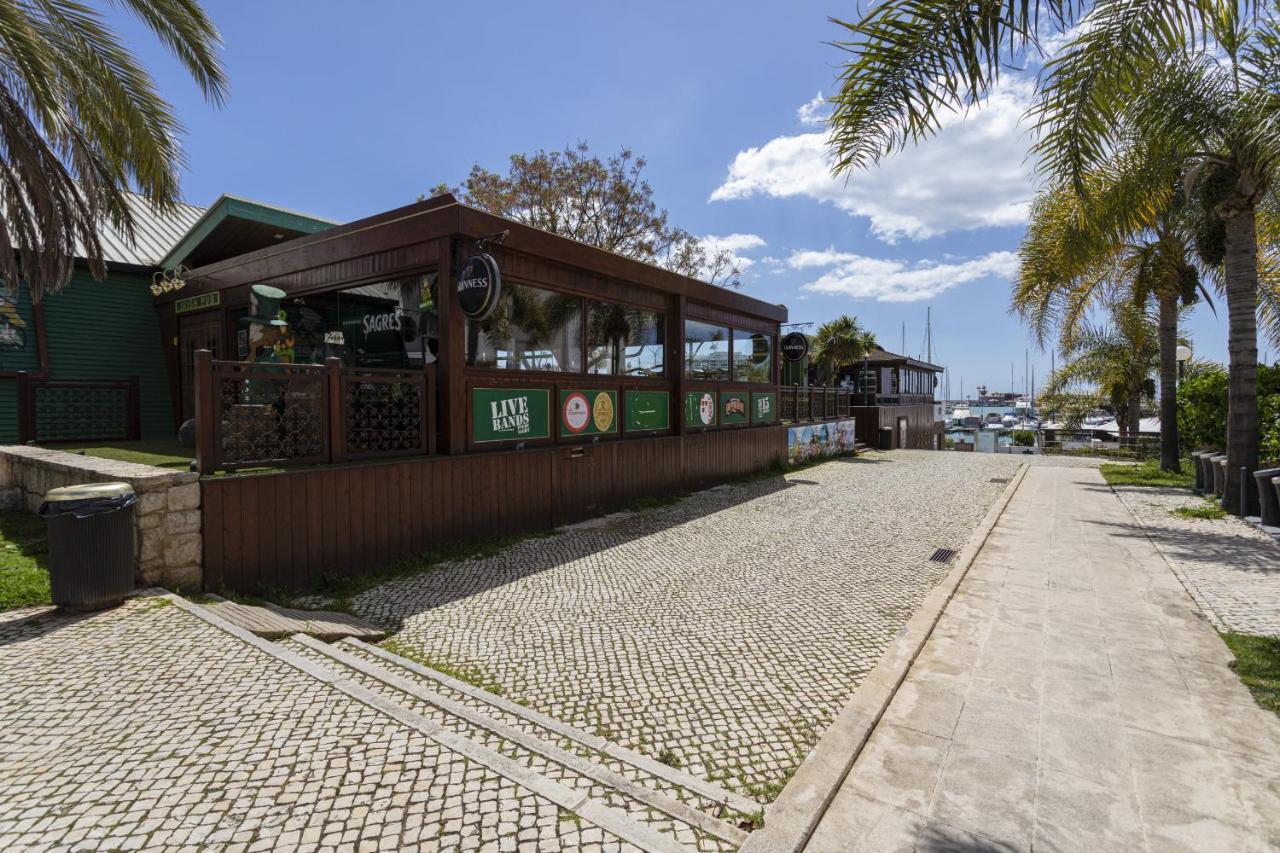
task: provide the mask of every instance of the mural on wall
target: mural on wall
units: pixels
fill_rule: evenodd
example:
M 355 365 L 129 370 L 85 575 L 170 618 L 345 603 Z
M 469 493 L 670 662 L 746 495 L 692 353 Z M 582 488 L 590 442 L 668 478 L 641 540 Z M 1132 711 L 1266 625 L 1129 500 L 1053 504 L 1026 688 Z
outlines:
M 851 452 L 854 446 L 856 437 L 856 420 L 849 419 L 840 421 L 792 427 L 788 429 L 788 459 L 792 464 L 823 456 L 833 456 Z
M 12 350 L 25 348 L 26 344 L 26 323 L 20 315 L 16 303 L 11 297 L 0 295 L 0 349 Z

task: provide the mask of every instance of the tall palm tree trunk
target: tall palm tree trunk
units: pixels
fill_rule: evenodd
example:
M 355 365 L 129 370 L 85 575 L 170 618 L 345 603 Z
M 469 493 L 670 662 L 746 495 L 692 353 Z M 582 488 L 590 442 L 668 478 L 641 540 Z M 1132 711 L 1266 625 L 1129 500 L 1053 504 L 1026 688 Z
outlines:
M 1160 398 L 1160 426 L 1161 432 L 1160 455 L 1161 470 L 1175 472 L 1180 469 L 1179 442 L 1176 419 L 1177 345 L 1177 296 L 1162 296 L 1159 301 Z
M 1141 397 L 1141 389 L 1131 392 L 1127 399 L 1128 424 L 1129 434 L 1132 444 L 1136 449 L 1140 433 L 1141 411 L 1140 405 Z
M 1258 277 L 1257 264 L 1257 238 L 1254 205 L 1250 203 L 1241 205 L 1226 219 L 1224 270 L 1226 285 L 1229 330 L 1228 335 L 1229 371 L 1228 386 L 1227 475 L 1223 506 L 1235 515 L 1258 514 L 1258 497 L 1252 488 L 1248 490 L 1248 506 L 1240 506 L 1242 467 L 1250 475 L 1257 469 L 1259 449 L 1257 398 L 1257 335 L 1256 320 Z

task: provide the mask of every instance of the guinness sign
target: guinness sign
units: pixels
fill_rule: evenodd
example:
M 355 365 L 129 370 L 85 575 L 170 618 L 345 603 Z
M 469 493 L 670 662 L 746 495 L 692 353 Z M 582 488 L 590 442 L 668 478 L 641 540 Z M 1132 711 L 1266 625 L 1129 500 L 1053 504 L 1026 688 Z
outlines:
M 468 257 L 462 265 L 456 287 L 458 303 L 463 313 L 470 319 L 483 320 L 492 313 L 497 304 L 501 289 L 501 280 L 498 265 L 490 255 L 482 253 Z
M 809 354 L 809 342 L 807 336 L 799 332 L 790 332 L 782 338 L 780 346 L 782 354 L 785 360 L 793 362 L 802 360 Z

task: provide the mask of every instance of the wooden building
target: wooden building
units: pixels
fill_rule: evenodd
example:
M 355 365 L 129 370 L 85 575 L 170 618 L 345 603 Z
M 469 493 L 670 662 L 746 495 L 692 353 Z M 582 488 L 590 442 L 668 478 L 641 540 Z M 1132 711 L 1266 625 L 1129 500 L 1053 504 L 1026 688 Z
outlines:
M 299 587 L 323 573 L 348 574 L 452 540 L 546 528 L 624 506 L 637 499 L 697 487 L 776 465 L 786 458 L 786 437 L 779 418 L 778 331 L 787 309 L 467 207 L 447 195 L 194 269 L 180 290 L 156 298 L 175 397 L 197 421 L 197 459 L 203 472 L 264 467 L 294 469 L 203 480 L 207 585 Z

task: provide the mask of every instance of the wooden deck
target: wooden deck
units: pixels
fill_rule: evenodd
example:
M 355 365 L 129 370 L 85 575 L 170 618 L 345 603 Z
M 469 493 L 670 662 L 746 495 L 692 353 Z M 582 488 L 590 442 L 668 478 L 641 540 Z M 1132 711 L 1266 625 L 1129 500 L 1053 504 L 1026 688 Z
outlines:
M 325 642 L 332 642 L 346 638 L 354 638 L 373 643 L 385 639 L 386 633 L 367 622 L 349 614 L 339 612 L 302 610 L 282 607 L 268 603 L 262 606 L 243 605 L 209 593 L 206 597 L 212 601 L 204 606 L 229 622 L 263 638 L 277 639 L 298 634 L 303 634 Z

